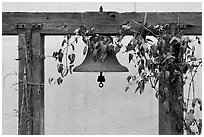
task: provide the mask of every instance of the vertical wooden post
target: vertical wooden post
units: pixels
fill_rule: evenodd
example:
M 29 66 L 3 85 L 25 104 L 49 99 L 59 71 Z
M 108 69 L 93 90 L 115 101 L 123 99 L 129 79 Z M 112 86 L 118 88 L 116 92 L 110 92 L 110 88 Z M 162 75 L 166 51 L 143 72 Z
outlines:
M 19 50 L 19 103 L 18 101 L 19 107 L 18 130 L 18 134 L 23 135 L 33 135 L 44 134 L 44 37 L 39 33 L 35 32 L 35 33 L 31 32 L 31 30 L 26 30 L 25 33 L 21 34 L 18 35 L 19 45 L 18 44 Z
M 159 100 L 159 135 L 182 135 L 183 133 L 183 86 L 182 71 L 178 64 L 182 62 L 183 56 L 182 52 L 180 49 L 180 43 L 176 43 L 178 44 L 173 45 L 173 50 L 175 58 L 175 60 L 173 63 L 169 65 L 167 69 L 162 68 L 163 73 L 164 75 L 166 70 L 170 72 L 170 76 L 168 79 L 162 78 L 160 81 L 159 85 L 159 89 L 164 93 L 164 88 L 167 88 L 169 93 L 167 98 L 168 98 L 166 102 L 161 97 Z M 174 36 L 177 34 L 177 29 L 175 26 L 175 24 L 171 24 L 170 27 L 170 34 Z M 181 74 L 175 75 L 175 70 L 179 71 L 180 73 Z M 173 75 L 175 76 L 173 81 L 172 79 Z

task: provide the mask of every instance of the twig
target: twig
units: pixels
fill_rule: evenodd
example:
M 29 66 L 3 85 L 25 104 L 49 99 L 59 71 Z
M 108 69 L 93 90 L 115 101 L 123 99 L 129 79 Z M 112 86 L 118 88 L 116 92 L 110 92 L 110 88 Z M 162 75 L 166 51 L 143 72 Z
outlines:
M 157 35 L 154 33 L 149 29 L 140 23 L 137 22 L 133 20 L 131 21 L 136 24 L 141 26 L 150 32 L 156 37 Z

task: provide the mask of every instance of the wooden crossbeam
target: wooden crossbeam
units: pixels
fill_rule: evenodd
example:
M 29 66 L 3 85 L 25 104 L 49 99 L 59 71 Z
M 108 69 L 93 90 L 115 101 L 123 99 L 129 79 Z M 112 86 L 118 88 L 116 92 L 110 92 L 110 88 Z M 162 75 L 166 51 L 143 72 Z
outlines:
M 145 15 L 144 11 L 140 13 L 132 12 L 125 13 L 109 12 L 95 12 L 73 13 L 50 13 L 52 12 L 47 13 L 19 12 L 2 12 L 2 35 L 16 35 L 23 30 L 15 29 L 15 25 L 19 23 L 23 24 L 32 23 L 40 23 L 43 25 L 40 34 L 47 35 L 63 35 L 69 33 L 73 33 L 76 28 L 79 28 L 80 25 L 84 25 L 88 28 L 95 28 L 97 33 L 102 34 L 106 34 L 115 35 L 118 31 L 120 29 L 120 25 L 125 22 L 133 20 L 139 22 L 143 22 Z M 153 25 L 169 23 L 181 23 L 186 25 L 187 27 L 183 32 L 187 35 L 202 35 L 202 12 L 148 12 L 146 21 L 149 25 Z M 140 26 L 134 24 L 132 29 L 136 29 Z

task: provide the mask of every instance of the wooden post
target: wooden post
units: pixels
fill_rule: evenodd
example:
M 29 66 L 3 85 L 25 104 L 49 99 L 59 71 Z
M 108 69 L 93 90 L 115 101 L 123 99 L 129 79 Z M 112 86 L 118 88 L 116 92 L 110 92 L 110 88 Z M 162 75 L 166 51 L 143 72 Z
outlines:
M 159 88 L 161 91 L 161 93 L 165 93 L 164 88 L 168 88 L 168 94 L 166 98 L 167 99 L 160 98 L 159 101 L 159 135 L 183 135 L 183 84 L 182 71 L 177 64 L 177 63 L 181 63 L 183 58 L 183 54 L 180 54 L 180 44 L 178 43 L 173 46 L 174 55 L 175 57 L 175 61 L 166 68 L 162 68 L 163 72 L 164 75 L 166 70 L 170 72 L 170 76 L 167 80 L 164 76 L 159 82 Z M 175 24 L 170 24 L 170 31 L 169 33 L 174 37 L 177 33 L 177 29 Z M 175 75 L 175 70 L 176 70 L 182 73 L 181 74 L 177 74 Z M 173 76 L 175 76 L 173 80 L 172 79 Z
M 34 34 L 31 30 L 27 30 L 23 33 L 18 35 L 19 45 L 19 100 L 19 109 L 18 130 L 18 134 L 23 135 L 33 135 L 44 134 L 44 37 L 38 33 L 34 32 Z
M 127 13 L 107 12 L 102 12 L 100 13 L 96 12 L 74 13 L 40 13 L 18 12 L 2 12 L 2 35 L 19 35 L 19 109 L 19 115 L 18 134 L 44 134 L 44 63 L 44 39 L 42 35 L 65 35 L 68 33 L 73 33 L 76 28 L 80 27 L 80 25 L 84 25 L 88 28 L 96 28 L 96 33 L 101 34 L 116 35 L 119 29 L 124 22 L 135 20 L 138 22 L 142 22 L 146 13 L 139 13 L 131 12 Z M 146 21 L 149 25 L 172 23 L 178 22 L 178 17 L 180 22 L 185 24 L 186 28 L 183 34 L 190 35 L 202 35 L 202 12 L 148 12 L 148 17 Z M 183 134 L 182 130 L 178 131 L 176 129 L 178 125 L 177 122 L 182 123 L 183 114 L 178 102 L 172 97 L 170 100 L 172 107 L 178 108 L 177 114 L 179 115 L 178 119 L 173 119 L 172 115 L 167 115 L 164 110 L 164 106 L 161 99 L 159 102 L 159 134 Z M 180 89 L 175 90 L 174 83 L 168 84 L 164 79 L 160 81 L 160 88 L 168 87 L 173 93 L 179 91 L 181 94 L 183 90 L 178 76 L 175 82 Z M 33 27 L 42 29 L 39 31 L 37 30 L 31 31 L 31 28 L 25 26 L 22 22 L 26 24 L 35 22 L 40 23 Z M 137 30 L 141 26 L 133 25 L 131 29 Z

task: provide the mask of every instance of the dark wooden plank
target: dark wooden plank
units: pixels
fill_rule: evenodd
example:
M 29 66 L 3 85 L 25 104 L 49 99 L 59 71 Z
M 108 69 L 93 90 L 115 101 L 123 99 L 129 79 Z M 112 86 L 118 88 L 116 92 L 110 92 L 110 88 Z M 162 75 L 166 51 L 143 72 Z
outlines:
M 32 60 L 33 62 L 32 67 L 32 83 L 34 84 L 32 90 L 32 107 L 34 120 L 33 121 L 33 135 L 43 135 L 44 133 L 44 36 L 43 36 L 38 33 L 32 33 Z
M 18 35 L 19 43 L 19 85 L 19 115 L 18 130 L 18 134 L 23 135 L 31 135 L 33 130 L 32 131 L 33 125 L 32 104 L 32 85 L 29 84 L 30 81 L 31 83 L 32 75 L 31 77 L 32 72 L 31 68 L 32 68 L 31 64 L 29 62 L 30 58 L 29 54 L 30 54 L 29 48 L 31 47 L 30 41 L 31 36 L 29 32 L 27 33 L 28 32 L 21 34 Z
M 126 13 L 108 12 L 95 12 L 73 13 L 48 13 L 16 12 L 2 12 L 2 35 L 15 35 L 20 32 L 14 28 L 16 23 L 43 23 L 43 28 L 40 33 L 46 35 L 63 35 L 68 33 L 73 33 L 75 29 L 79 27 L 80 25 L 84 25 L 88 28 L 92 28 L 92 27 L 96 28 L 96 33 L 105 34 L 111 34 L 115 35 L 119 29 L 121 24 L 125 22 L 134 20 L 138 22 L 143 22 L 144 17 L 146 13 L 140 13 L 130 12 Z M 187 25 L 189 27 L 183 31 L 187 35 L 202 35 L 202 12 L 148 12 L 147 16 L 147 20 L 148 24 L 152 25 L 168 23 L 175 23 L 179 22 Z M 139 25 L 133 25 L 133 29 L 137 29 Z
M 44 134 L 44 57 L 44 36 L 40 35 L 40 33 L 34 33 L 27 29 L 24 33 L 20 34 L 19 35 L 19 90 L 19 111 L 18 130 L 18 134 L 23 135 L 33 135 Z

